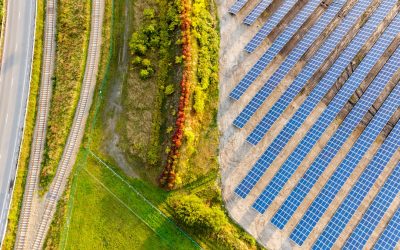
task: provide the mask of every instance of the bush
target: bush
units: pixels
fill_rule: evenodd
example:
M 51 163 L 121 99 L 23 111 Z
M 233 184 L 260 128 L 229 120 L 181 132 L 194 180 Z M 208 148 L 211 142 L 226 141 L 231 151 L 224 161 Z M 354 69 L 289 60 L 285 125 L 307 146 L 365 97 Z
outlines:
M 196 88 L 194 92 L 194 103 L 193 107 L 196 112 L 201 114 L 202 113 L 203 113 L 205 105 L 205 101 L 207 97 L 207 96 L 201 88 L 197 87 Z
M 149 20 L 154 19 L 155 15 L 155 11 L 154 9 L 146 8 L 145 10 L 144 8 L 143 14 L 145 18 Z
M 200 198 L 195 195 L 188 195 L 181 197 L 175 197 L 167 201 L 174 210 L 174 214 L 177 220 L 186 226 L 194 230 L 197 230 L 201 233 L 206 234 L 213 233 L 217 233 L 224 227 L 228 224 L 228 220 L 224 212 L 218 207 L 210 207 L 205 204 Z
M 140 78 L 144 80 L 149 78 L 150 76 L 150 75 L 149 71 L 145 69 L 141 69 L 140 72 Z
M 165 89 L 165 94 L 168 95 L 172 95 L 170 94 L 174 93 L 175 89 L 174 91 L 174 86 L 175 85 L 172 84 L 168 85 Z
M 151 61 L 148 59 L 143 59 L 142 62 L 142 66 L 146 68 L 150 66 L 151 66 Z
M 140 56 L 135 56 L 132 62 L 132 64 L 136 65 L 140 65 L 142 62 L 142 60 Z

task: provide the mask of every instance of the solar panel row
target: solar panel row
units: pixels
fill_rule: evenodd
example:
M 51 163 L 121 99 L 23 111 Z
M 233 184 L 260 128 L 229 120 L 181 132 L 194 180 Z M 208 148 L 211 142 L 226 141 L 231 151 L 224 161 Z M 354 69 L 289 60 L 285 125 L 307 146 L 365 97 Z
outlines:
M 398 208 L 394 215 L 383 232 L 374 246 L 374 249 L 381 250 L 395 249 L 396 246 L 400 239 L 400 208 Z
M 286 125 L 259 159 L 244 179 L 239 185 L 235 191 L 240 196 L 244 198 L 251 190 L 288 142 L 295 132 L 305 120 L 314 108 L 325 94 L 337 80 L 343 71 L 367 40 L 368 38 L 373 32 L 376 26 L 368 21 L 366 25 L 362 27 L 360 31 L 336 61 L 326 74 L 292 118 Z M 388 32 L 393 31 L 397 28 L 393 26 Z
M 295 47 L 278 69 L 269 79 L 264 85 L 261 89 L 250 102 L 234 121 L 234 125 L 240 128 L 242 128 L 253 115 L 273 90 L 282 80 L 285 76 L 294 66 L 297 62 L 304 54 L 310 47 L 313 43 L 320 35 L 324 29 L 333 19 L 339 11 L 342 6 L 343 6 L 344 2 L 339 4 L 330 5 L 326 12 L 322 16 L 318 21 L 307 33 L 303 38 Z
M 272 2 L 272 0 L 262 0 L 251 12 L 244 20 L 244 23 L 248 25 L 249 25 L 253 24 L 258 17 L 263 13 Z
M 319 4 L 319 0 L 310 0 L 294 19 L 282 33 L 274 42 L 271 47 L 267 50 L 250 70 L 229 95 L 232 99 L 238 100 L 243 94 L 247 89 L 262 72 L 266 67 L 270 63 L 283 47 L 301 26 L 314 11 Z
M 396 125 L 380 147 L 373 158 L 352 188 L 328 223 L 319 237 L 314 244 L 313 249 L 322 249 L 331 248 L 338 238 L 370 190 L 388 163 L 391 157 L 393 156 L 400 146 L 400 121 Z
M 290 86 L 276 103 L 264 117 L 249 136 L 248 135 L 247 141 L 254 145 L 258 144 L 276 120 L 302 89 L 305 85 L 321 66 L 328 57 L 331 52 L 336 48 L 336 46 L 350 30 L 357 20 L 366 9 L 371 2 L 363 0 L 364 1 L 359 1 L 344 19 L 340 26 L 336 28 L 318 51 L 312 58 Z M 319 102 L 319 99 L 312 104 L 315 105 Z
M 367 210 L 346 242 L 343 249 L 347 250 L 356 249 L 362 249 L 391 204 L 395 198 L 399 194 L 400 188 L 400 162 L 395 168 Z
M 355 71 L 343 86 L 309 131 L 307 133 L 292 153 L 284 163 L 261 194 L 253 206 L 257 210 L 262 213 L 263 213 L 272 202 L 295 171 L 322 135 L 326 129 L 336 117 L 352 94 L 357 88 L 369 71 L 364 67 L 372 67 L 371 64 L 364 61 Z M 377 21 L 382 20 L 377 16 L 372 16 L 370 20 L 373 21 L 375 17 Z M 381 15 L 379 8 L 376 13 Z M 364 31 L 360 31 L 361 34 Z M 375 25 L 379 23 L 378 21 Z
M 398 108 L 400 104 L 400 85 L 395 88 L 363 132 L 351 149 L 324 186 L 293 231 L 290 237 L 298 244 L 302 245 L 313 229 L 321 217 L 328 208 L 331 203 L 344 184 L 348 179 L 369 148 L 378 136 L 393 114 Z M 392 74 L 384 69 L 379 74 Z M 400 63 L 394 67 L 395 70 L 400 67 Z M 387 66 L 392 67 L 390 60 Z M 400 52 L 399 57 L 395 59 L 400 62 Z M 378 82 L 374 84 L 380 84 Z
M 231 7 L 229 10 L 229 12 L 236 15 L 244 6 L 248 1 L 249 0 L 237 0 Z
M 298 0 L 285 0 L 281 6 L 272 14 L 257 34 L 260 34 L 255 36 L 254 36 L 250 42 L 246 45 L 245 50 L 250 53 L 254 51 L 265 38 L 276 26 L 289 11 L 295 4 Z
M 330 139 L 327 144 L 308 169 L 284 203 L 272 219 L 272 223 L 281 228 L 285 225 L 320 176 L 356 127 L 378 96 L 383 87 L 382 86 L 377 90 L 373 87 L 379 85 L 372 84 L 366 91 L 332 137 Z M 364 59 L 365 63 L 377 61 L 373 58 L 379 58 L 389 45 L 395 34 L 388 34 L 388 37 L 383 36 L 373 47 Z

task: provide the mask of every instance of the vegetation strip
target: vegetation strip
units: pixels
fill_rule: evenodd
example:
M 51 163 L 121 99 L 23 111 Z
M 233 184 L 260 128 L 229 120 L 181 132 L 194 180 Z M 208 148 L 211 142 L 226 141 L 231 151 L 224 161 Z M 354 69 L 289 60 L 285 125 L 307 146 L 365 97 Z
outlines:
M 64 1 L 58 0 L 57 35 L 57 50 L 54 75 L 53 79 L 53 90 L 46 134 L 46 142 L 40 177 L 40 193 L 43 194 L 48 191 L 49 186 L 54 177 L 64 149 L 73 120 L 75 111 L 77 106 L 85 69 L 90 31 L 90 19 L 91 1 L 87 0 L 68 0 Z
M 189 105 L 189 97 L 190 81 L 189 83 L 191 68 L 191 62 L 190 31 L 190 19 L 189 15 L 190 11 L 190 2 L 187 0 L 182 0 L 183 5 L 183 9 L 181 15 L 182 47 L 183 45 L 183 56 L 184 66 L 182 80 L 180 85 L 181 89 L 181 92 L 179 100 L 178 113 L 178 117 L 176 121 L 176 125 L 175 132 L 172 138 L 172 146 L 167 158 L 166 166 L 163 171 L 159 180 L 161 186 L 166 188 L 171 189 L 175 186 L 176 176 L 175 171 L 177 162 L 179 155 L 179 150 L 182 144 L 183 134 L 185 126 L 185 112 Z

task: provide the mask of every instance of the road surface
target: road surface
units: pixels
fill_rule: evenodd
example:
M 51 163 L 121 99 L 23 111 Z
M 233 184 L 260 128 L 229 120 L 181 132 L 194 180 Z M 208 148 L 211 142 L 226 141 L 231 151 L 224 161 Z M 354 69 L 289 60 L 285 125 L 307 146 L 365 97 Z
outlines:
M 30 80 L 31 64 L 34 36 L 35 14 L 36 5 L 34 0 L 12 0 L 8 2 L 7 18 L 5 32 L 3 55 L 1 63 L 0 80 L 0 242 L 2 242 L 6 224 L 9 206 L 16 170 L 20 145 L 22 136 Z

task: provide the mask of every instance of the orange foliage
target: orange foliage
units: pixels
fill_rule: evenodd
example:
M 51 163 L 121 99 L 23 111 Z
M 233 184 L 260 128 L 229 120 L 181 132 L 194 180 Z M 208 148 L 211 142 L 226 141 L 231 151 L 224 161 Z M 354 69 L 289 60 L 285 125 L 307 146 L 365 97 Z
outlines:
M 167 161 L 163 171 L 159 179 L 159 184 L 163 187 L 169 189 L 173 189 L 175 185 L 176 178 L 175 169 L 176 164 L 179 157 L 179 150 L 182 144 L 183 133 L 185 124 L 185 110 L 189 104 L 189 98 L 190 94 L 189 91 L 190 83 L 188 79 L 190 74 L 191 68 L 190 64 L 191 60 L 190 37 L 190 20 L 189 16 L 190 10 L 190 5 L 189 0 L 182 0 L 184 8 L 181 14 L 182 47 L 183 52 L 184 64 L 184 68 L 182 78 L 180 85 L 181 89 L 179 102 L 178 109 L 178 116 L 176 122 L 175 131 L 172 138 L 172 144 L 171 149 L 168 155 Z

